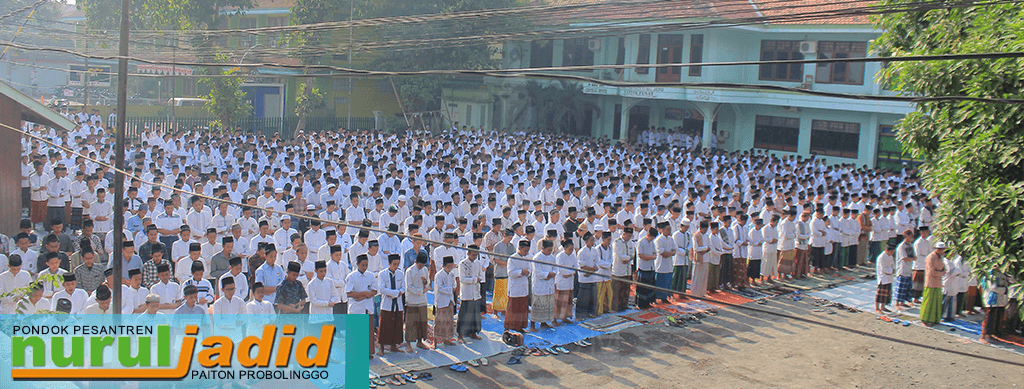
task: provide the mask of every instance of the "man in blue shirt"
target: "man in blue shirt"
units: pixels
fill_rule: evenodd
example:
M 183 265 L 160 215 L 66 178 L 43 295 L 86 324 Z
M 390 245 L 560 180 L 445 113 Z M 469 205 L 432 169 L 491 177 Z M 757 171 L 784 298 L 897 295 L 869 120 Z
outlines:
M 128 275 L 128 271 L 134 269 L 142 269 L 142 261 L 140 257 L 135 254 L 134 242 L 129 240 L 124 240 L 122 248 L 122 257 L 124 262 L 122 265 L 122 283 L 127 285 L 129 277 Z M 114 265 L 114 261 L 108 261 L 108 268 L 112 269 Z
M 146 217 L 149 209 L 147 204 L 143 204 L 139 206 L 138 213 L 125 220 L 125 228 L 132 232 L 133 234 L 137 234 L 142 231 L 143 224 L 142 219 Z
M 265 290 L 265 301 L 276 301 L 276 296 L 277 288 L 285 278 L 285 270 L 280 266 L 276 265 L 277 254 L 276 245 L 272 243 L 267 243 L 264 250 L 266 262 L 257 269 L 255 277 L 255 282 L 260 282 L 264 284 Z

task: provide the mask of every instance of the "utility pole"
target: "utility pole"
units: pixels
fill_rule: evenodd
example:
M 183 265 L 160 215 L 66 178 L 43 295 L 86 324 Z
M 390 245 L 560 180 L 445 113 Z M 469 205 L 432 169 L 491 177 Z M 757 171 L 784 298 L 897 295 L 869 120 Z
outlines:
M 89 87 L 90 72 L 89 65 L 89 59 L 87 56 L 85 59 L 85 72 L 83 72 L 82 77 L 84 92 L 84 102 L 83 109 L 87 109 L 89 104 L 90 92 Z M 86 49 L 88 48 L 88 44 L 86 41 Z
M 348 58 L 347 59 L 349 69 L 351 69 L 352 63 L 353 47 L 353 26 L 352 24 L 354 12 L 354 0 L 351 0 L 350 5 L 350 33 Z M 349 72 L 348 83 L 348 109 L 346 130 L 351 131 L 352 96 L 353 86 L 351 72 Z
M 126 116 L 127 78 L 128 68 L 129 10 L 131 0 L 122 0 L 119 52 L 117 109 L 117 125 L 116 130 L 114 186 L 115 192 L 113 206 L 114 219 L 113 250 L 113 284 L 111 288 L 113 292 L 112 304 L 115 315 L 121 315 L 122 299 L 122 271 L 123 265 L 122 250 L 124 239 L 123 233 L 124 227 L 124 182 L 125 178 L 123 173 L 125 166 Z

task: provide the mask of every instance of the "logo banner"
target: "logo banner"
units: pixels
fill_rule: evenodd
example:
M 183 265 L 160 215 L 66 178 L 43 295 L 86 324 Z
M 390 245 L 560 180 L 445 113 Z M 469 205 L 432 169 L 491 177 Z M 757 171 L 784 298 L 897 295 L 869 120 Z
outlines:
M 0 388 L 164 388 L 261 387 L 260 383 L 272 380 L 277 388 L 284 382 L 291 388 L 311 388 L 332 389 L 368 386 L 369 318 L 365 315 L 168 315 L 162 314 L 96 315 L 39 314 L 35 315 L 0 315 L 0 360 L 4 373 L 0 377 Z

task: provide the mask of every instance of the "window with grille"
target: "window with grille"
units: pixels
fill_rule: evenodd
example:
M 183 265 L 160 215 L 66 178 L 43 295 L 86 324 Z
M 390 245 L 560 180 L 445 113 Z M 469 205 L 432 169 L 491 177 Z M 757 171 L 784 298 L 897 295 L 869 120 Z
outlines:
M 762 40 L 761 47 L 760 60 L 764 61 L 783 60 L 804 60 L 804 55 L 800 53 L 799 48 L 800 41 Z M 761 64 L 759 70 L 759 80 L 774 81 L 802 82 L 803 76 L 803 64 L 798 63 L 794 64 Z
M 820 63 L 816 65 L 815 82 L 820 83 L 863 85 L 864 79 L 864 62 L 834 62 L 832 63 Z M 818 59 L 864 58 L 867 51 L 867 42 L 848 42 L 820 41 L 817 47 Z
M 818 120 L 812 120 L 810 152 L 815 154 L 855 159 L 858 157 L 860 134 L 860 123 L 855 123 L 834 121 Z
M 757 115 L 755 118 L 755 131 L 754 148 L 793 152 L 797 152 L 799 140 L 799 131 L 800 122 L 799 118 L 793 118 Z

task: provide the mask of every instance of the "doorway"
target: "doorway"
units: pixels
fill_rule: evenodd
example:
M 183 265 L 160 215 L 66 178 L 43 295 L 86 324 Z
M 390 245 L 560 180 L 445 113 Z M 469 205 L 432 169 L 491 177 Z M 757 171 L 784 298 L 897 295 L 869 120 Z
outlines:
M 641 132 L 649 128 L 650 117 L 650 107 L 646 106 L 639 106 L 639 105 L 631 108 L 629 112 L 629 135 L 631 139 L 637 139 Z
M 683 45 L 683 35 L 659 35 L 658 40 L 658 53 L 657 58 L 658 64 L 678 63 L 682 63 Z M 656 82 L 680 82 L 681 67 L 662 67 L 657 69 L 656 76 Z

